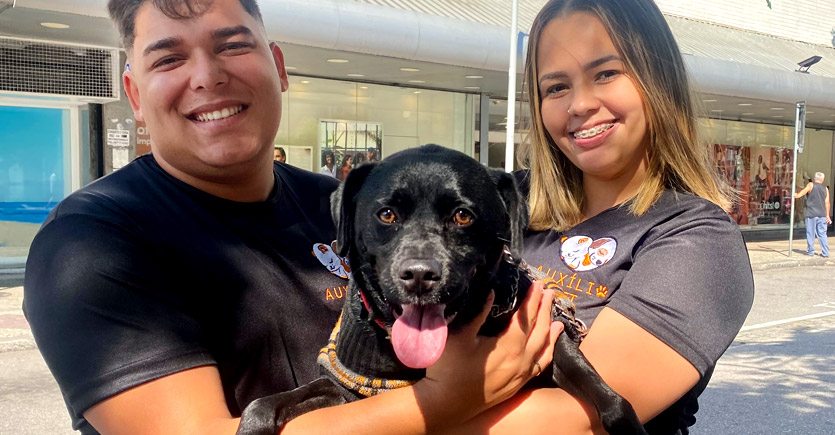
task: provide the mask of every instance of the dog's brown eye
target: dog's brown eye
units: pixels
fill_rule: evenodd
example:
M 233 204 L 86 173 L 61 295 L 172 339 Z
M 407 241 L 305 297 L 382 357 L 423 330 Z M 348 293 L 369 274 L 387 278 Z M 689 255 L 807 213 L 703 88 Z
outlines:
M 396 216 L 394 212 L 389 208 L 385 208 L 378 212 L 378 217 L 380 221 L 386 224 L 392 224 L 396 222 Z
M 472 214 L 465 210 L 457 210 L 453 216 L 453 220 L 457 225 L 464 226 L 468 225 L 472 222 L 473 218 Z

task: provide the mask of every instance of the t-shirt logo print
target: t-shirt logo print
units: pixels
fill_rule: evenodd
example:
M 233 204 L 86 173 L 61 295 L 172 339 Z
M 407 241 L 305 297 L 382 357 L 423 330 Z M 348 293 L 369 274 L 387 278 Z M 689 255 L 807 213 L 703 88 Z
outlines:
M 615 239 L 610 237 L 605 237 L 595 240 L 590 237 L 581 235 L 582 236 L 565 237 L 561 238 L 560 257 L 565 264 L 573 270 L 580 271 L 592 270 L 606 263 L 613 258 L 617 247 L 617 243 Z
M 312 253 L 332 274 L 349 280 L 352 272 L 347 259 L 338 255 L 335 248 L 335 241 L 329 245 L 321 243 L 314 243 Z

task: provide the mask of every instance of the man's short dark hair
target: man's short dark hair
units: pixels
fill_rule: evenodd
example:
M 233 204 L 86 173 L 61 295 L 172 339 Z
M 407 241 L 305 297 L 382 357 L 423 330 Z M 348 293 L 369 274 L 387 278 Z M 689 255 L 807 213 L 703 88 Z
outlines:
M 184 19 L 196 17 L 207 11 L 214 0 L 108 0 L 108 8 L 111 19 L 115 22 L 120 34 L 123 46 L 128 52 L 132 49 L 135 37 L 135 22 L 138 9 L 146 2 L 151 2 L 153 6 L 167 16 L 173 19 Z M 245 11 L 262 23 L 263 22 L 259 7 L 256 0 L 239 0 Z

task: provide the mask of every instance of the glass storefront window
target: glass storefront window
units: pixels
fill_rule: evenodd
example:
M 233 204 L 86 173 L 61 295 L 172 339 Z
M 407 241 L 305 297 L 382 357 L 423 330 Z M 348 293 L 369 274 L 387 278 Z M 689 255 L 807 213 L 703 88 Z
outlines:
M 52 208 L 70 192 L 71 187 L 69 110 L 64 109 L 0 106 L 0 158 L 0 246 L 3 250 L 2 256 L 25 256 L 35 233 Z
M 370 148 L 376 149 L 378 160 L 401 150 L 427 143 L 435 143 L 473 155 L 473 130 L 474 118 L 473 95 L 449 92 L 313 78 L 290 76 L 290 90 L 283 95 L 283 118 L 274 143 L 286 150 L 289 164 L 318 172 L 324 164 L 325 150 L 335 154 L 335 167 L 340 168 L 346 156 L 365 155 Z
M 806 145 L 803 153 L 798 155 L 796 184 L 792 185 L 794 127 L 712 119 L 701 119 L 699 124 L 701 137 L 713 146 L 716 169 L 724 180 L 739 192 L 740 200 L 731 211 L 731 215 L 741 226 L 751 228 L 758 226 L 787 226 L 790 221 L 792 193 L 802 188 L 816 171 L 829 173 L 832 163 L 833 131 L 825 130 L 806 129 Z M 795 222 L 803 220 L 803 202 L 798 200 L 795 205 Z

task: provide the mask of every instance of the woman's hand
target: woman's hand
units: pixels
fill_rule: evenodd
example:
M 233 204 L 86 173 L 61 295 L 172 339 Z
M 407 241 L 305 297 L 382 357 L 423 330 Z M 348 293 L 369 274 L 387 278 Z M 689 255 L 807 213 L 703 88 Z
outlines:
M 538 374 L 551 363 L 555 341 L 564 328 L 561 322 L 551 322 L 550 313 L 554 294 L 550 291 L 544 292 L 542 282 L 532 284 L 526 298 L 512 318 L 507 329 L 495 337 L 485 337 L 477 334 L 489 313 L 494 297 L 492 292 L 478 317 L 458 333 L 449 336 L 445 350 L 438 362 L 427 369 L 426 378 L 414 386 L 419 396 L 433 397 L 459 409 L 455 410 L 459 417 L 469 418 L 513 396 L 525 383 Z

